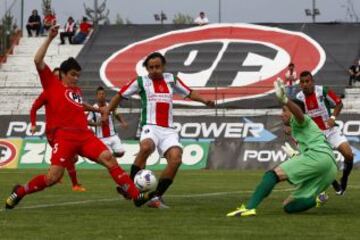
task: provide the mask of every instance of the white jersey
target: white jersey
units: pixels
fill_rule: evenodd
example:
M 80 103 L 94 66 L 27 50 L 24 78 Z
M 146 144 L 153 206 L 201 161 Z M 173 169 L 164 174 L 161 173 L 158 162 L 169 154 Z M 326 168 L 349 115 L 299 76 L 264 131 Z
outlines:
M 122 97 L 127 98 L 136 93 L 140 94 L 142 111 L 141 114 L 141 126 L 148 125 L 156 125 L 164 127 L 173 127 L 173 116 L 172 114 L 173 104 L 172 104 L 174 92 L 184 97 L 190 95 L 191 89 L 185 85 L 182 81 L 170 73 L 163 73 L 163 78 L 159 79 L 153 80 L 147 76 L 140 76 L 129 83 L 121 89 L 119 93 Z
M 98 138 L 104 138 L 112 136 L 114 136 L 116 133 L 113 120 L 113 116 L 112 111 L 110 114 L 107 122 L 102 122 L 101 126 L 95 126 L 94 128 L 94 132 Z M 97 112 L 89 112 L 88 116 L 88 120 L 94 122 L 94 123 L 98 123 L 101 122 L 101 114 Z M 96 104 L 92 105 L 96 108 L 98 108 L 98 104 Z M 106 103 L 106 107 L 108 104 L 109 103 Z

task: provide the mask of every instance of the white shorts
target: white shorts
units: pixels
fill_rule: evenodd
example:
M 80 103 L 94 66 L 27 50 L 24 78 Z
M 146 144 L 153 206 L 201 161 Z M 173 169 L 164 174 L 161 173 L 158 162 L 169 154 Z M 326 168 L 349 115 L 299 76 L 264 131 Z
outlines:
M 113 135 L 105 138 L 100 138 L 100 139 L 109 149 L 111 151 L 114 153 L 124 153 L 125 151 L 123 147 L 120 139 L 117 135 Z
M 325 135 L 327 140 L 330 144 L 332 148 L 337 149 L 342 143 L 347 142 L 347 138 L 345 137 L 337 126 L 335 126 L 331 128 L 323 131 Z
M 172 128 L 167 128 L 155 125 L 144 125 L 142 128 L 141 136 L 140 138 L 140 142 L 146 139 L 151 139 L 154 143 L 158 151 L 160 156 L 163 156 L 166 152 L 166 151 L 172 147 L 180 147 L 182 150 L 182 146 L 179 141 L 179 137 L 177 132 Z

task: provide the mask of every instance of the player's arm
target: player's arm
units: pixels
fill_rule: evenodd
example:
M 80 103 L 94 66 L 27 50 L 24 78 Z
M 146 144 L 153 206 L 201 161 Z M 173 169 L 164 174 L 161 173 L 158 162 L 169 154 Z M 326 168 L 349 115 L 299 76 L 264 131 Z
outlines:
M 191 100 L 203 103 L 204 104 L 209 107 L 214 107 L 215 105 L 214 101 L 203 98 L 197 91 L 192 90 L 189 96 L 188 96 Z
M 37 51 L 34 58 L 34 62 L 36 66 L 36 68 L 40 71 L 44 70 L 46 65 L 44 61 L 45 56 L 48 49 L 53 39 L 57 36 L 59 28 L 58 24 L 57 26 L 50 27 L 49 35 L 48 36 L 40 47 Z
M 277 97 L 280 103 L 281 102 L 284 106 L 288 107 L 289 110 L 293 115 L 298 123 L 301 125 L 305 120 L 304 114 L 300 107 L 291 100 L 286 96 L 284 83 L 282 79 L 280 78 L 279 78 L 274 82 L 275 92 Z
M 45 100 L 44 93 L 43 93 L 33 102 L 32 107 L 30 111 L 31 130 L 31 132 L 33 135 L 36 131 L 36 114 L 38 110 L 39 109 L 45 104 Z
M 100 109 L 95 107 L 88 103 L 84 102 L 82 104 L 85 112 L 86 111 L 92 112 L 96 112 L 100 113 L 101 112 Z
M 93 112 L 89 112 L 89 114 L 87 116 L 88 125 L 91 126 L 95 127 L 100 126 L 101 126 L 101 123 L 100 122 L 96 122 L 95 113 Z
M 126 122 L 124 118 L 120 112 L 120 111 L 115 110 L 114 109 L 113 114 L 118 121 L 119 121 L 122 128 L 126 128 L 128 127 L 128 123 Z
M 339 116 L 341 111 L 343 107 L 343 104 L 341 98 L 338 96 L 336 94 L 332 89 L 325 87 L 324 88 L 324 95 L 328 101 L 333 105 L 331 106 L 335 106 L 333 112 L 331 116 L 327 121 L 327 123 L 330 128 L 334 126 L 336 118 Z
M 188 97 L 190 99 L 194 101 L 200 102 L 204 104 L 209 107 L 214 107 L 215 105 L 214 101 L 207 99 L 206 99 L 202 96 L 196 91 L 191 89 L 180 79 L 176 77 L 174 87 L 177 93 L 184 97 Z
M 103 109 L 102 114 L 102 121 L 107 121 L 108 118 L 110 113 L 111 112 L 115 110 L 123 98 L 127 99 L 132 95 L 139 92 L 140 90 L 139 84 L 137 80 L 137 78 L 135 78 L 127 84 L 121 88 L 119 92 L 113 97 L 107 107 Z

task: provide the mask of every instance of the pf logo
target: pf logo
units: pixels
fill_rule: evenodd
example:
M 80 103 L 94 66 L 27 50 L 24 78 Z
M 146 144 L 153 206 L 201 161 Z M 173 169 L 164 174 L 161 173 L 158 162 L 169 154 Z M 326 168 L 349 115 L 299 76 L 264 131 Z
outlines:
M 16 148 L 10 143 L 6 141 L 0 141 L 0 167 L 4 166 L 9 163 L 15 158 L 16 154 Z
M 284 77 L 289 63 L 294 62 L 298 72 L 309 70 L 314 74 L 320 70 L 324 63 L 326 58 L 325 52 L 320 45 L 306 34 L 277 28 L 247 24 L 214 24 L 205 26 L 173 31 L 134 43 L 114 53 L 102 65 L 100 71 L 101 78 L 107 86 L 117 90 L 126 84 L 129 80 L 133 79 L 138 75 L 147 75 L 147 71 L 141 65 L 148 54 L 157 51 L 165 55 L 167 62 L 166 71 L 176 74 L 181 79 L 189 86 L 212 100 L 217 100 L 217 104 L 263 96 L 273 92 L 273 83 L 277 77 Z M 189 101 L 179 98 L 175 98 L 176 103 L 191 105 L 198 105 L 199 103 Z

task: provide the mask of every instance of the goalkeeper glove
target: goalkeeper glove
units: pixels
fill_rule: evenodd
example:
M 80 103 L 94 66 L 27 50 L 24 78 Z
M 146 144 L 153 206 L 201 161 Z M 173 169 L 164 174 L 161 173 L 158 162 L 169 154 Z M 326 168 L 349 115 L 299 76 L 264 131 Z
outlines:
M 296 150 L 292 148 L 290 144 L 288 142 L 284 142 L 286 143 L 282 146 L 281 147 L 290 158 L 295 156 L 299 154 L 299 151 Z
M 284 83 L 282 79 L 281 78 L 277 78 L 277 79 L 274 83 L 275 92 L 278 99 L 281 103 L 286 104 L 288 101 L 288 97 L 286 96 Z

